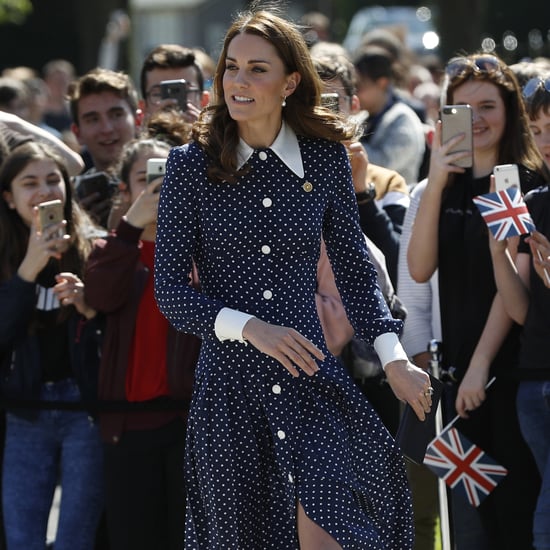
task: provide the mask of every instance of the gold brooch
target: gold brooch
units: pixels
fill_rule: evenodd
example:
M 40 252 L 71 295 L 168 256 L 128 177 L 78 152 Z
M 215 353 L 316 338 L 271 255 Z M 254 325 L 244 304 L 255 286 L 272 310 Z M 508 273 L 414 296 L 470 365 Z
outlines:
M 303 184 L 303 186 L 302 187 L 305 192 L 311 192 L 313 189 L 313 184 L 307 181 Z

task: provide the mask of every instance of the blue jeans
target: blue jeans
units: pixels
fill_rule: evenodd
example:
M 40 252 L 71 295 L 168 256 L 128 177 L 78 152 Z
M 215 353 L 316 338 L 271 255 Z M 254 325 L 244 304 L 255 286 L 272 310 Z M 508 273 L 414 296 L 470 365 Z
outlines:
M 86 412 L 76 411 L 42 410 L 33 421 L 9 412 L 6 417 L 6 436 L 4 453 L 2 489 L 3 507 L 7 546 L 8 550 L 45 550 L 47 523 L 56 484 L 60 480 L 62 493 L 55 546 L 55 550 L 93 550 L 96 530 L 103 507 L 103 454 L 97 425 L 90 420 Z M 72 379 L 42 385 L 41 401 L 80 401 L 80 391 Z
M 539 495 L 535 512 L 533 525 L 534 543 L 536 550 L 550 550 L 550 381 L 527 381 L 520 384 L 517 397 L 517 407 L 519 420 L 522 433 L 534 457 L 542 479 L 541 489 Z

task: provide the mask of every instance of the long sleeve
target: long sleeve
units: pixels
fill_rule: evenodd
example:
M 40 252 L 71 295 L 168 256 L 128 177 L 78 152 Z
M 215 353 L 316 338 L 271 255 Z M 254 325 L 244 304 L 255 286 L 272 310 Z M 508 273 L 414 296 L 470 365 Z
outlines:
M 428 342 L 432 339 L 441 339 L 441 327 L 439 311 L 438 275 L 436 270 L 430 281 L 423 283 L 417 283 L 410 275 L 407 262 L 407 250 L 412 228 L 422 193 L 426 185 L 426 180 L 414 187 L 411 197 L 411 202 L 404 219 L 399 256 L 398 271 L 398 295 L 407 310 L 407 316 L 405 320 L 401 341 L 405 350 L 410 357 L 427 350 Z

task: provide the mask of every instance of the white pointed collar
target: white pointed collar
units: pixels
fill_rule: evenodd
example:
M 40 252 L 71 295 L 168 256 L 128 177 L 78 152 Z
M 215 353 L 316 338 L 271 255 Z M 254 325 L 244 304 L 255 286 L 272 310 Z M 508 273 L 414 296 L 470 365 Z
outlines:
M 304 178 L 304 171 L 302 159 L 297 137 L 292 129 L 283 120 L 281 128 L 275 140 L 269 148 L 277 155 L 284 164 L 300 178 Z M 251 147 L 241 138 L 239 142 L 237 153 L 239 169 L 247 162 L 254 152 L 254 149 Z

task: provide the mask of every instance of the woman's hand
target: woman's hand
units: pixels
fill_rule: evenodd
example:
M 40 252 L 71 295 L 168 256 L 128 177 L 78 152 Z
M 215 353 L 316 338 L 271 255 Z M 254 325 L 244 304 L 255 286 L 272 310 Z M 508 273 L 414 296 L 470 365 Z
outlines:
M 243 337 L 258 350 L 272 357 L 278 361 L 295 377 L 299 376 L 299 369 L 309 376 L 314 375 L 319 369 L 315 359 L 324 360 L 325 356 L 314 344 L 295 330 L 284 326 L 270 324 L 252 317 L 245 325 L 243 332 Z
M 456 410 L 460 417 L 465 418 L 469 417 L 468 412 L 477 409 L 484 401 L 486 397 L 485 389 L 488 381 L 489 364 L 485 361 L 472 357 L 471 363 L 466 372 L 464 377 L 459 386 L 455 403 Z
M 435 185 L 443 189 L 447 183 L 449 174 L 452 173 L 464 173 L 465 169 L 454 164 L 459 160 L 471 155 L 467 152 L 458 152 L 450 153 L 451 148 L 465 139 L 465 134 L 460 134 L 443 143 L 441 142 L 442 136 L 441 121 L 438 121 L 435 127 L 435 131 L 430 156 L 430 161 L 428 179 L 430 186 Z
M 140 194 L 128 210 L 125 216 L 127 222 L 135 227 L 144 228 L 157 220 L 160 188 L 164 179 L 161 177 L 152 181 Z
M 547 288 L 550 288 L 550 243 L 546 237 L 541 233 L 535 230 L 526 240 L 530 247 L 533 259 L 533 265 L 535 270 Z
M 431 395 L 432 393 L 429 376 L 425 371 L 406 360 L 398 360 L 388 363 L 385 367 L 385 371 L 387 379 L 393 391 L 397 398 L 409 404 L 413 409 L 419 419 L 423 421 L 426 413 L 430 412 L 432 403 Z
M 69 246 L 70 236 L 65 233 L 66 221 L 64 220 L 47 228 L 43 231 L 38 230 L 39 225 L 38 216 L 38 208 L 35 207 L 33 213 L 33 220 L 30 228 L 28 245 L 26 254 L 18 270 L 18 275 L 24 280 L 30 282 L 34 282 L 37 276 L 47 264 L 50 258 L 60 259 Z
M 77 310 L 80 313 L 88 319 L 92 318 L 96 315 L 96 311 L 88 306 L 85 302 L 84 295 L 84 284 L 75 274 L 67 272 L 63 272 L 56 275 L 56 284 L 53 289 L 54 293 L 58 298 L 60 302 L 63 306 L 73 305 Z
M 347 149 L 351 167 L 353 184 L 355 193 L 367 192 L 367 183 L 368 155 L 363 145 L 359 142 L 352 142 L 347 144 Z

